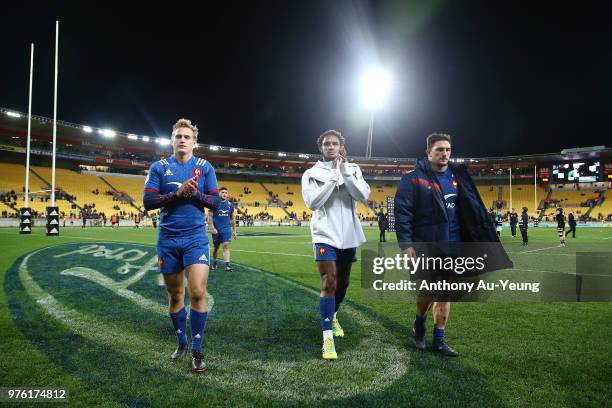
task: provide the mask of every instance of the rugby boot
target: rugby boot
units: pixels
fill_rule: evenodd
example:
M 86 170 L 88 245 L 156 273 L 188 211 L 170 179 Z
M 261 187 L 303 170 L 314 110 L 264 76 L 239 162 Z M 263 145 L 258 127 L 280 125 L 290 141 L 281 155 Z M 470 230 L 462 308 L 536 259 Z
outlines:
M 184 358 L 184 357 L 188 356 L 189 352 L 189 348 L 188 344 L 179 344 L 176 350 L 172 353 L 170 357 L 172 361 L 177 361 Z
M 192 354 L 192 371 L 199 374 L 203 373 L 208 370 L 207 369 L 205 362 L 203 360 L 203 356 L 201 352 L 195 351 Z
M 459 353 L 457 352 L 451 347 L 443 340 L 439 340 L 441 341 L 434 342 L 432 345 L 432 350 L 437 353 L 439 353 L 445 356 L 450 357 L 458 357 Z

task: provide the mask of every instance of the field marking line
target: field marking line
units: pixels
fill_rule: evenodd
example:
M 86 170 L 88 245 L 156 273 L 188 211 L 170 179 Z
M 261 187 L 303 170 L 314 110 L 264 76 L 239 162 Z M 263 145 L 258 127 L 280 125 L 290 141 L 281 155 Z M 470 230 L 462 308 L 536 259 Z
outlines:
M 517 253 L 522 254 L 523 254 L 535 252 L 544 250 L 549 249 L 558 248 L 558 244 L 557 246 L 548 247 L 536 249 L 535 250 L 521 251 Z
M 232 252 L 243 252 L 247 253 L 266 254 L 274 255 L 291 256 L 296 256 L 303 257 L 314 258 L 314 255 L 297 254 L 289 253 L 269 252 L 260 251 L 248 250 L 235 249 L 231 249 Z

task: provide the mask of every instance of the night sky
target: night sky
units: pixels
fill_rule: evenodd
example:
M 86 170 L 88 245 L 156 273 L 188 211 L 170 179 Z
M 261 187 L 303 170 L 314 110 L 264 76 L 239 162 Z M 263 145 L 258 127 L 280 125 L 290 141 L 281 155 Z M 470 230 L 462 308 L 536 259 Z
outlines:
M 141 8 L 123 3 L 97 2 L 97 8 L 64 2 L 24 2 L 20 5 L 3 4 L 0 19 L 3 58 L 0 64 L 0 106 L 26 112 L 30 41 L 36 44 L 33 113 L 52 117 L 53 65 L 55 18 L 60 20 L 59 120 L 152 136 L 169 136 L 171 126 L 178 117 L 191 118 L 200 128 L 200 142 L 238 147 L 297 152 L 315 152 L 314 138 L 328 127 L 340 130 L 346 135 L 349 154 L 364 155 L 370 113 L 362 105 L 358 90 L 360 74 L 376 64 L 389 69 L 394 82 L 384 108 L 375 113 L 373 156 L 414 157 L 424 154 L 424 138 L 432 131 L 447 131 L 454 135 L 454 155 L 475 157 L 554 152 L 571 147 L 610 144 L 612 109 L 612 7 L 578 2 L 571 7 L 542 2 L 439 1 L 376 2 L 324 1 L 220 1 L 197 7 L 174 1 L 164 8 Z

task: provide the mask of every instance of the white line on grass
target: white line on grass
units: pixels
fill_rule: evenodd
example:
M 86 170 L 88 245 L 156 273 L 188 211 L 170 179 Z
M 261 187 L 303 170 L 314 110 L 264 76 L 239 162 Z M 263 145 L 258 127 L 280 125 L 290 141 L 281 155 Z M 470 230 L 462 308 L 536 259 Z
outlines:
M 558 248 L 558 246 L 554 246 L 550 247 L 540 248 L 539 249 L 524 251 L 518 252 L 519 254 L 523 254 L 535 252 L 544 250 L 549 249 Z
M 269 252 L 260 251 L 248 250 L 233 249 L 230 251 L 235 252 L 243 252 L 247 253 L 266 254 L 274 255 L 291 256 L 295 256 L 312 258 L 315 256 L 313 255 L 309 255 L 299 254 L 289 253 Z

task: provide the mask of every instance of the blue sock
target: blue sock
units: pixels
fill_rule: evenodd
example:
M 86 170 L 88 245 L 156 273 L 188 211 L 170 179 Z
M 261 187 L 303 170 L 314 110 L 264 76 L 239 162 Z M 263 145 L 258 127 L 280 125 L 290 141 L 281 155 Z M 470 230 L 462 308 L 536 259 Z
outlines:
M 346 290 L 342 291 L 338 291 L 337 289 L 335 296 L 335 312 L 337 312 L 339 308 L 341 303 L 344 299 L 346 294 Z
M 335 309 L 335 297 L 320 297 L 320 314 L 322 329 L 323 331 L 328 330 L 332 330 L 332 322 Z
M 190 307 L 190 320 L 192 340 L 192 351 L 196 351 L 201 352 L 202 348 L 202 338 L 204 334 L 207 317 L 207 312 L 199 312 L 194 310 Z
M 187 344 L 188 341 L 186 331 L 186 319 L 187 315 L 186 310 L 184 307 L 176 313 L 170 313 L 171 320 L 177 336 L 178 342 L 181 344 Z
M 434 344 L 437 344 L 443 341 L 445 336 L 445 329 L 440 329 L 434 326 L 433 335 Z

